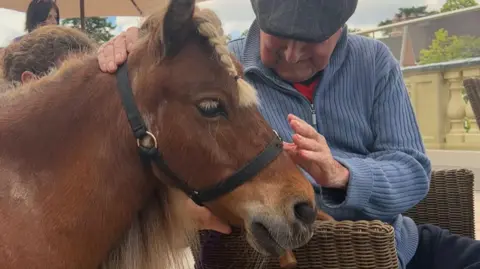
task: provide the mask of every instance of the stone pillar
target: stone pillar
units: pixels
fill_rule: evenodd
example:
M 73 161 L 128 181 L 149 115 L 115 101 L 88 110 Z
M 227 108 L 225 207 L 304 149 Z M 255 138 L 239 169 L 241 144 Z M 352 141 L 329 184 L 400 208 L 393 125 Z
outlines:
M 447 85 L 450 92 L 450 97 L 447 108 L 447 118 L 449 122 L 449 128 L 447 128 L 446 143 L 446 147 L 454 149 L 459 149 L 464 147 L 465 141 L 465 130 L 464 128 L 465 110 L 466 105 L 462 95 L 463 85 L 462 75 L 460 71 L 451 71 L 444 74 L 444 78 L 448 81 Z

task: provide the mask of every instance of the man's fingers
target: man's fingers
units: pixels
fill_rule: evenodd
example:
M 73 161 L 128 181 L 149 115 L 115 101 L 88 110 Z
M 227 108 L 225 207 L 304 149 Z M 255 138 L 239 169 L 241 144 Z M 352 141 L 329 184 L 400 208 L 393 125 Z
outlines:
M 216 231 L 220 233 L 226 234 L 230 234 L 231 232 L 231 227 L 227 224 L 223 222 L 218 218 L 212 214 L 211 215 L 211 216 L 206 225 L 205 225 L 207 229 Z
M 97 52 L 97 56 L 100 68 L 104 72 L 108 72 L 112 73 L 116 72 L 118 66 L 124 63 L 127 59 L 127 54 L 133 49 L 133 45 L 138 38 L 138 28 L 132 27 L 126 30 L 128 31 L 122 33 L 116 37 L 102 45 Z
M 296 145 L 293 143 L 283 142 L 283 149 L 291 156 L 289 157 L 295 158 L 295 157 L 298 153 L 297 149 L 297 145 Z
M 299 155 L 299 150 L 297 146 L 293 143 L 289 143 L 285 144 L 287 142 L 284 142 L 284 149 L 285 151 L 294 162 L 298 165 L 302 166 L 305 162 L 304 158 L 301 158 Z
M 116 71 L 116 66 L 114 63 L 114 54 L 115 52 L 114 47 L 112 42 L 109 42 L 105 44 L 104 43 L 102 53 L 104 61 L 102 64 L 104 64 L 106 67 L 106 71 L 112 73 Z
M 296 149 L 297 146 L 295 145 L 297 144 L 286 142 L 284 140 L 283 145 L 283 149 L 286 150 L 291 150 Z
M 323 166 L 324 168 L 328 161 L 328 157 L 326 157 L 325 153 L 306 150 L 298 150 L 297 156 L 298 160 L 298 164 L 313 176 L 316 177 L 320 178 L 320 173 L 324 173 Z
M 318 160 L 317 159 L 319 154 L 322 154 L 317 152 L 307 150 L 303 150 L 299 149 L 296 153 L 294 158 L 292 158 L 296 163 L 298 165 L 301 167 L 311 175 L 314 176 L 314 171 L 318 170 L 318 168 L 316 168 L 318 164 Z
M 115 65 L 119 65 L 126 61 L 127 53 L 126 38 L 125 33 L 123 33 L 118 36 L 114 38 L 113 42 L 114 50 L 114 61 Z
M 298 151 L 298 157 L 305 161 L 306 163 L 319 164 L 320 161 L 321 163 L 323 159 L 321 156 L 322 153 L 314 151 L 301 149 L 299 150 Z
M 305 137 L 317 140 L 318 141 L 320 140 L 318 132 L 310 125 L 301 119 L 291 114 L 288 116 L 288 120 L 291 127 L 295 132 Z
M 309 124 L 304 121 L 304 120 L 293 114 L 288 114 L 287 119 L 287 120 L 289 123 L 294 120 L 301 121 L 299 122 L 304 122 L 305 124 Z
M 320 152 L 324 149 L 323 145 L 316 140 L 309 138 L 307 138 L 299 134 L 295 134 L 292 138 L 294 143 L 296 144 L 299 149 L 313 151 Z
M 108 63 L 104 54 L 104 47 L 102 46 L 98 49 L 97 54 L 97 56 L 100 68 L 102 72 L 107 72 L 107 63 Z
M 125 33 L 126 40 L 126 44 L 127 52 L 131 52 L 133 48 L 133 45 L 138 39 L 139 28 L 135 27 L 131 27 L 127 29 Z
M 334 218 L 323 211 L 322 210 L 318 210 L 317 213 L 317 220 L 324 221 L 333 221 L 334 219 Z
M 189 199 L 190 204 L 193 208 L 192 212 L 195 218 L 199 225 L 199 229 L 204 230 L 213 230 L 221 233 L 228 234 L 232 232 L 230 226 L 222 221 L 212 213 L 209 209 L 205 207 L 201 207 L 195 204 Z

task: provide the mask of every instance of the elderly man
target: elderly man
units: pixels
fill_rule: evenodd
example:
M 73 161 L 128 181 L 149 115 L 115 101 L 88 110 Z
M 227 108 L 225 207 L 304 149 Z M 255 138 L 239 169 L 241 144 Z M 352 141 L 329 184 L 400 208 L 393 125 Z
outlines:
M 357 8 L 357 0 L 304 0 L 300 1 L 262 0 L 250 0 L 257 18 L 250 27 L 247 37 L 234 40 L 229 43 L 229 48 L 244 66 L 244 76 L 258 91 L 261 101 L 260 112 L 287 142 L 285 148 L 300 167 L 304 169 L 317 194 L 318 206 L 338 220 L 367 220 L 378 219 L 390 223 L 394 227 L 399 260 L 402 268 L 477 268 L 480 264 L 480 243 L 471 239 L 459 237 L 432 225 L 416 225 L 413 220 L 401 215 L 424 198 L 428 192 L 431 164 L 425 153 L 424 147 L 403 79 L 400 66 L 389 50 L 382 42 L 361 36 L 349 35 L 345 24 Z M 115 72 L 117 65 L 125 61 L 126 56 L 137 36 L 138 29 L 133 28 L 108 43 L 99 50 L 99 61 L 101 69 L 106 72 Z

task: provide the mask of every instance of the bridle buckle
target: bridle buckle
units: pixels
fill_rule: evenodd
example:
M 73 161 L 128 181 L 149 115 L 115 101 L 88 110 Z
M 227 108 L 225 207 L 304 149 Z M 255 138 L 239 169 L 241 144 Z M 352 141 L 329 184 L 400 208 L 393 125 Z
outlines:
M 144 136 L 136 139 L 137 143 L 137 147 L 144 149 L 149 149 L 147 150 L 154 149 L 158 149 L 158 143 L 156 137 L 151 132 L 147 131 L 146 131 Z

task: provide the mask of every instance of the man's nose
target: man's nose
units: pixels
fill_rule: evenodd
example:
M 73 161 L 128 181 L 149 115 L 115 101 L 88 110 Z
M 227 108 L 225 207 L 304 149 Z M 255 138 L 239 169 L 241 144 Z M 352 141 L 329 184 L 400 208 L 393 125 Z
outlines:
M 286 48 L 284 52 L 285 60 L 289 63 L 295 63 L 299 61 L 301 56 L 301 52 L 304 45 L 303 42 L 293 41 L 289 41 Z

